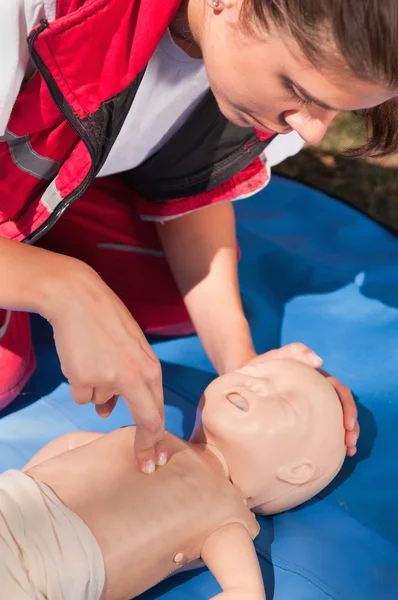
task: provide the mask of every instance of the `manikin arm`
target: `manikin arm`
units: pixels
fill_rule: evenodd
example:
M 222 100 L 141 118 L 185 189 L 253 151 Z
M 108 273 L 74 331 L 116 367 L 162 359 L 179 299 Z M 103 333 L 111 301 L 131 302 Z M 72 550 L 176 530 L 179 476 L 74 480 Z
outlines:
M 41 449 L 27 464 L 22 470 L 24 472 L 37 465 L 58 455 L 83 445 L 87 444 L 104 435 L 103 433 L 88 432 L 82 431 L 77 431 L 75 432 L 67 433 L 53 440 Z
M 211 600 L 265 600 L 265 594 L 262 576 L 253 542 L 248 532 L 243 525 L 236 523 L 224 527 L 211 534 L 204 544 L 202 551 L 202 559 L 213 574 L 224 591 Z

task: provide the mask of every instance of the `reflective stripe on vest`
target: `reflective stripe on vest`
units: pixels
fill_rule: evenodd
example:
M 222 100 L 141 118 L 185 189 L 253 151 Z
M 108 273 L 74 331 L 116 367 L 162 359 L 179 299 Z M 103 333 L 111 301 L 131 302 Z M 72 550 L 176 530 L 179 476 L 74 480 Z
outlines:
M 3 338 L 6 333 L 10 323 L 11 319 L 11 311 L 8 310 L 6 313 L 6 316 L 4 324 L 0 327 L 0 340 Z
M 39 155 L 32 147 L 29 140 L 29 136 L 18 136 L 6 129 L 5 135 L 0 137 L 0 143 L 7 143 L 9 148 L 10 154 L 15 165 L 20 169 L 39 179 L 52 181 L 58 172 L 62 164 L 62 161 L 58 161 Z
M 63 200 L 59 191 L 56 184 L 56 178 L 47 188 L 41 197 L 41 203 L 46 207 L 48 211 L 52 213 L 55 209 Z
M 116 250 L 114 251 L 127 252 L 148 255 L 158 257 L 164 257 L 165 255 L 163 251 L 159 250 L 142 247 L 123 244 L 113 243 L 101 242 L 97 244 L 97 248 L 103 249 Z

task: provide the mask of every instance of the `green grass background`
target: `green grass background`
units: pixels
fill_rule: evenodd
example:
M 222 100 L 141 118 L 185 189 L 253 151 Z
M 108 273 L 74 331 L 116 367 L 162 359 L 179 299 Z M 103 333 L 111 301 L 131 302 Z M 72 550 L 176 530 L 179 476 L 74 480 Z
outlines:
M 345 201 L 369 215 L 376 220 L 398 232 L 398 154 L 382 158 L 369 158 L 355 159 L 342 156 L 344 150 L 360 146 L 363 142 L 365 134 L 361 120 L 351 113 L 343 113 L 334 120 L 321 144 L 314 146 L 306 146 L 302 152 L 278 165 L 274 170 L 278 173 L 299 179 Z

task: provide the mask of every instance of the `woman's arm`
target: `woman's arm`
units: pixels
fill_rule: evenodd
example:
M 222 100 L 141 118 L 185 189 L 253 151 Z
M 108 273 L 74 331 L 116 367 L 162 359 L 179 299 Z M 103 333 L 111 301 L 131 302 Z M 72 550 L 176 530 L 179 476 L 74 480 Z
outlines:
M 251 337 L 248 323 L 243 312 L 239 289 L 237 271 L 237 254 L 234 211 L 231 203 L 223 203 L 205 208 L 157 226 L 169 264 L 201 341 L 216 370 L 220 374 L 233 370 L 248 362 L 256 356 Z M 355 454 L 359 430 L 356 405 L 351 393 L 347 387 L 332 378 L 331 380 L 339 395 L 343 406 L 346 430 L 346 442 L 349 456 Z M 313 351 L 300 343 L 287 346 L 270 352 L 259 358 L 294 358 L 316 368 L 321 367 L 322 361 Z
M 0 307 L 9 309 L 40 313 L 44 315 L 50 308 L 53 287 L 55 290 L 63 269 L 71 269 L 73 260 L 68 258 L 17 242 L 11 241 L 5 238 L 0 238 Z
M 251 359 L 255 354 L 248 323 L 243 311 L 239 288 L 237 270 L 237 247 L 234 210 L 230 201 L 204 208 L 176 219 L 157 225 L 158 232 L 171 269 L 195 327 L 207 354 L 219 374 L 233 370 Z
M 0 238 L 0 307 L 22 311 L 37 312 L 49 320 L 54 330 L 54 337 L 63 373 L 68 379 L 72 396 L 78 404 L 94 403 L 100 415 L 107 416 L 115 406 L 115 396 L 123 397 L 138 427 L 135 439 L 135 449 L 138 462 L 142 470 L 149 473 L 155 470 L 155 464 L 165 464 L 163 396 L 160 364 L 141 330 L 125 306 L 93 269 L 78 260 L 37 248 Z

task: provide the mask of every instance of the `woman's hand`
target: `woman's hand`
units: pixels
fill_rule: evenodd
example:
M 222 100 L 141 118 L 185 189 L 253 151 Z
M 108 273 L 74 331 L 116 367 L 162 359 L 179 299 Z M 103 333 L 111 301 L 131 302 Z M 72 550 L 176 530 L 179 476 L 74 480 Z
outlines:
M 11 309 L 39 313 L 52 324 L 58 353 L 63 372 L 71 384 L 71 392 L 75 401 L 80 404 L 94 403 L 100 415 L 107 416 L 113 411 L 118 394 L 124 398 L 131 414 L 137 424 L 135 451 L 141 469 L 151 473 L 157 465 L 165 464 L 167 458 L 164 442 L 164 411 L 160 365 L 139 327 L 121 301 L 92 269 L 76 259 L 24 244 L 0 238 L 0 306 Z
M 347 456 L 354 456 L 357 451 L 356 445 L 360 432 L 360 427 L 358 421 L 358 414 L 356 405 L 353 397 L 349 389 L 345 385 L 325 371 L 321 370 L 320 371 L 334 387 L 340 399 L 343 408 L 344 418 L 344 424 L 346 431 L 346 436 L 345 440 L 347 448 Z
M 358 414 L 354 399 L 349 389 L 334 377 L 322 370 L 320 371 L 334 387 L 340 399 L 342 405 L 344 417 L 344 424 L 346 431 L 346 436 L 345 440 L 347 448 L 347 456 L 353 456 L 356 452 L 356 446 L 360 431 L 360 428 L 357 419 Z M 315 353 L 303 344 L 299 343 L 294 343 L 285 346 L 279 349 L 269 351 L 250 360 L 248 364 L 264 361 L 264 359 L 292 359 L 297 360 L 315 368 L 319 368 L 323 362 Z
M 141 469 L 147 473 L 153 472 L 156 465 L 166 464 L 167 456 L 164 441 L 164 413 L 161 370 L 159 362 L 138 325 L 122 302 L 90 267 L 74 260 L 62 271 L 62 277 L 58 278 L 56 301 L 52 300 L 43 315 L 53 325 L 55 341 L 63 373 L 70 383 L 72 396 L 77 404 L 94 403 L 99 416 L 107 417 L 111 414 L 119 395 L 124 399 L 137 427 L 135 442 L 135 453 Z

